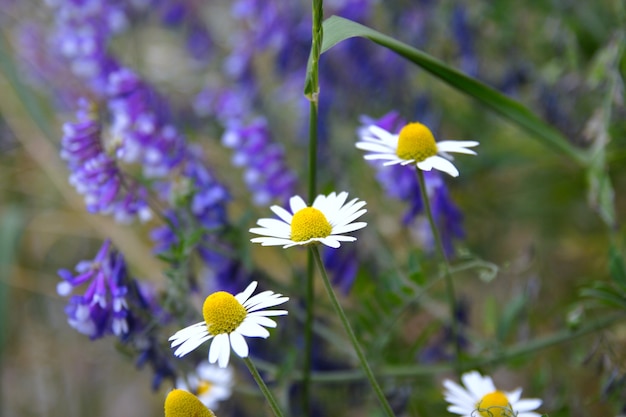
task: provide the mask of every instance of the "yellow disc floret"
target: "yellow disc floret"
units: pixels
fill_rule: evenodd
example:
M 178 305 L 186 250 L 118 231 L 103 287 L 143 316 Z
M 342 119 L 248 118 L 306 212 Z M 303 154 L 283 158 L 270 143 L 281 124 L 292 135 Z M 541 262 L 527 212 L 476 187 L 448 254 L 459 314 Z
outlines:
M 322 212 L 314 207 L 307 207 L 295 213 L 291 222 L 291 239 L 295 242 L 302 242 L 314 238 L 321 238 L 328 237 L 332 231 L 332 227 Z
M 420 162 L 428 158 L 437 154 L 437 146 L 433 135 L 429 128 L 422 124 L 417 122 L 410 123 L 403 127 L 399 134 L 396 155 L 400 158 L 406 160 L 414 160 Z
M 233 332 L 243 321 L 247 315 L 247 311 L 232 294 L 222 291 L 211 294 L 207 297 L 203 306 L 203 314 L 209 333 L 215 336 L 220 334 Z
M 212 389 L 213 385 L 212 383 L 205 380 L 200 380 L 197 387 L 196 392 L 197 395 L 202 395 L 206 394 Z
M 212 411 L 205 407 L 198 398 L 192 394 L 184 390 L 178 389 L 173 389 L 168 395 L 165 401 L 164 410 L 165 408 L 165 417 L 215 417 Z
M 477 410 L 482 417 L 513 417 L 513 411 L 506 395 L 501 391 L 497 390 L 488 394 L 487 394 L 481 399 L 477 405 Z

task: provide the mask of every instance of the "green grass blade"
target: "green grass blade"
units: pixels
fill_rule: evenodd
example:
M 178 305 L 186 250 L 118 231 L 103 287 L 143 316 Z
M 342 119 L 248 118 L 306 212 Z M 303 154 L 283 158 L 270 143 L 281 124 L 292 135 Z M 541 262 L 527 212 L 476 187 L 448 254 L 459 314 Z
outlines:
M 487 107 L 535 135 L 541 142 L 555 150 L 565 154 L 581 164 L 585 165 L 587 159 L 585 153 L 573 147 L 565 137 L 557 130 L 543 121 L 525 106 L 477 80 L 470 77 L 427 54 L 395 39 L 355 22 L 336 16 L 332 16 L 324 22 L 324 37 L 322 47 L 322 53 L 326 52 L 339 42 L 352 37 L 361 37 L 366 38 L 397 53 L 458 90 L 463 92 L 477 100 Z M 308 79 L 305 85 L 309 85 Z

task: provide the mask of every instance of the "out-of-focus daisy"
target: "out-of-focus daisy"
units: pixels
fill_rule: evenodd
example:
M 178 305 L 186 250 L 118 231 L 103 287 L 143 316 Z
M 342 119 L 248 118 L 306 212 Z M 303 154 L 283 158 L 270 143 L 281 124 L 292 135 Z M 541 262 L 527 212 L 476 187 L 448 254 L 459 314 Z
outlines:
M 470 148 L 479 145 L 477 141 L 444 141 L 436 142 L 430 129 L 421 123 L 414 122 L 404 126 L 398 134 L 393 134 L 382 128 L 372 124 L 359 132 L 360 139 L 355 146 L 370 153 L 365 155 L 365 160 L 385 160 L 384 166 L 400 164 L 406 165 L 415 163 L 418 168 L 425 171 L 435 169 L 445 172 L 454 177 L 459 175 L 457 168 L 450 162 L 453 158 L 449 152 L 477 155 Z
M 443 384 L 446 390 L 444 394 L 446 401 L 450 404 L 447 411 L 466 417 L 541 417 L 538 413 L 534 412 L 543 402 L 539 399 L 521 399 L 522 388 L 509 392 L 497 390 L 490 376 L 482 376 L 476 371 L 464 373 L 461 377 L 464 387 L 450 380 L 445 380 Z
M 251 242 L 260 243 L 264 246 L 270 246 L 283 245 L 283 249 L 293 246 L 320 243 L 335 248 L 339 247 L 341 241 L 356 241 L 355 237 L 343 235 L 352 232 L 367 226 L 365 222 L 352 222 L 368 211 L 362 208 L 367 203 L 356 198 L 346 203 L 348 192 L 342 192 L 338 194 L 334 192 L 327 196 L 319 195 L 315 199 L 312 206 L 308 207 L 300 196 L 291 197 L 289 201 L 291 212 L 279 206 L 269 207 L 280 219 L 265 218 L 258 220 L 257 225 L 262 227 L 251 228 L 249 232 L 264 236 L 251 239 Z
M 206 341 L 212 339 L 208 357 L 210 363 L 218 362 L 219 367 L 224 368 L 228 365 L 231 347 L 236 354 L 243 358 L 247 357 L 249 352 L 245 337 L 258 337 L 265 338 L 269 337 L 269 332 L 265 327 L 277 327 L 276 322 L 267 316 L 287 315 L 287 310 L 263 310 L 266 308 L 276 306 L 284 303 L 290 299 L 271 291 L 265 291 L 251 297 L 258 284 L 254 281 L 242 292 L 234 296 L 227 292 L 221 291 L 213 293 L 206 298 L 203 307 L 203 313 L 204 321 L 192 325 L 179 331 L 169 338 L 172 348 L 178 347 L 174 353 L 175 356 L 181 357 L 196 349 L 200 345 Z
M 220 401 L 226 400 L 231 396 L 233 381 L 233 373 L 231 367 L 221 368 L 206 361 L 202 361 L 196 368 L 195 372 L 188 374 L 186 378 L 179 377 L 176 381 L 176 388 L 186 390 L 197 396 L 200 401 L 207 407 L 211 409 L 217 409 Z
M 200 417 L 215 417 L 214 413 L 202 404 L 202 402 L 194 395 L 187 391 L 179 389 L 174 389 L 168 393 L 164 405 L 165 417 L 187 417 L 191 416 Z

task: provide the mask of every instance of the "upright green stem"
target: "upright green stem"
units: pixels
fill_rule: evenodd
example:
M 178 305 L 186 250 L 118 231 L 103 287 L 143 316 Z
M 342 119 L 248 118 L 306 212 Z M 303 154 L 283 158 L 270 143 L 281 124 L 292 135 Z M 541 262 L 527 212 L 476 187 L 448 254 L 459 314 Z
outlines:
M 308 95 L 310 104 L 309 139 L 308 158 L 309 162 L 308 185 L 308 201 L 311 205 L 317 195 L 317 156 L 319 88 L 319 60 L 323 36 L 322 22 L 323 18 L 323 0 L 312 0 L 312 34 L 310 78 L 311 82 L 311 90 Z M 309 252 L 307 264 L 306 307 L 305 329 L 304 333 L 305 351 L 303 377 L 302 404 L 303 414 L 308 416 L 310 408 L 310 396 L 313 335 L 314 307 L 314 262 Z
M 284 417 L 284 416 L 275 398 L 267 386 L 264 382 L 255 366 L 249 357 L 245 357 L 247 358 L 243 358 L 244 362 L 248 368 L 252 376 L 258 385 L 263 394 L 268 402 L 273 412 L 276 417 Z
M 310 248 L 323 279 L 323 282 L 330 298 L 333 306 L 354 348 L 360 362 L 361 366 L 374 390 L 385 412 L 388 417 L 394 417 L 394 413 L 374 375 L 364 354 L 353 330 L 335 294 L 320 255 L 317 245 L 311 245 Z
M 416 167 L 417 176 L 419 181 L 421 196 L 433 235 L 436 242 L 436 246 L 443 260 L 444 270 L 444 276 L 446 287 L 446 291 L 450 312 L 451 330 L 455 352 L 455 369 L 460 376 L 461 371 L 461 357 L 460 336 L 459 328 L 456 318 L 456 301 L 453 281 L 448 260 L 443 243 L 433 216 L 426 185 L 423 171 Z

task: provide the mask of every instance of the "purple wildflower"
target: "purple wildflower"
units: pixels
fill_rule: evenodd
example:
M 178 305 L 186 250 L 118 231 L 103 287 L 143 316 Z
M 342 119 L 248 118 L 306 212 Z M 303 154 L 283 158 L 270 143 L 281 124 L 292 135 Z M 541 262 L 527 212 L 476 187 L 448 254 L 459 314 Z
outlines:
M 323 256 L 323 260 L 324 264 L 331 276 L 332 283 L 345 295 L 349 293 L 352 287 L 358 271 L 359 262 L 357 258 L 356 246 L 353 245 L 348 248 L 341 248 L 341 250 L 336 248 L 324 247 Z
M 69 270 L 63 269 L 58 271 L 59 276 L 64 280 L 57 285 L 57 291 L 59 295 L 66 296 L 72 294 L 77 287 L 88 284 L 86 291 L 81 295 L 73 295 L 70 299 L 66 311 L 68 318 L 68 323 L 79 332 L 88 336 L 92 339 L 100 338 L 106 334 L 111 333 L 121 338 L 125 337 L 130 331 L 129 321 L 131 313 L 127 299 L 129 289 L 130 279 L 127 274 L 125 261 L 122 255 L 116 251 L 111 249 L 111 242 L 107 239 L 93 260 L 85 260 L 78 263 L 75 269 L 77 273 L 73 275 Z
M 131 70 L 123 69 L 110 74 L 107 90 L 109 96 L 108 105 L 112 119 L 112 136 L 121 140 L 116 152 L 116 157 L 127 163 L 138 163 L 142 165 L 144 176 L 149 177 L 162 177 L 168 174 L 172 168 L 179 164 L 185 155 L 185 140 L 172 124 L 168 123 L 169 117 L 169 109 L 163 100 Z
M 451 25 L 453 30 L 454 38 L 458 46 L 460 61 L 460 67 L 464 72 L 473 77 L 478 76 L 478 61 L 474 50 L 473 37 L 472 31 L 468 24 L 467 14 L 465 7 L 461 5 L 457 5 L 454 9 L 452 15 L 452 20 Z
M 115 1 L 109 2 L 101 0 L 75 1 L 59 0 L 49 0 L 48 4 L 54 9 L 56 21 L 56 32 L 54 38 L 58 48 L 68 61 L 74 74 L 86 80 L 95 93 L 101 95 L 105 91 L 109 74 L 119 67 L 119 63 L 107 51 L 109 40 L 113 35 L 122 31 L 128 26 L 128 20 L 127 11 L 122 3 Z
M 137 216 L 143 222 L 151 218 L 151 213 L 146 201 L 147 191 L 141 186 L 121 172 L 115 160 L 107 154 L 102 143 L 102 135 L 101 126 L 91 105 L 85 101 L 81 101 L 76 115 L 77 121 L 73 123 L 66 123 L 63 128 L 64 134 L 61 143 L 61 157 L 66 160 L 71 173 L 69 181 L 84 198 L 89 212 L 113 215 L 116 220 L 123 223 L 127 223 Z
M 242 126 L 233 123 L 226 131 L 222 137 L 222 143 L 227 147 L 235 150 L 232 161 L 235 166 L 245 167 L 244 181 L 253 195 L 253 201 L 257 206 L 266 205 L 274 200 L 285 201 L 293 194 L 297 179 L 295 174 L 285 165 L 285 154 L 283 148 L 273 141 L 266 119 L 260 118 L 246 126 Z

